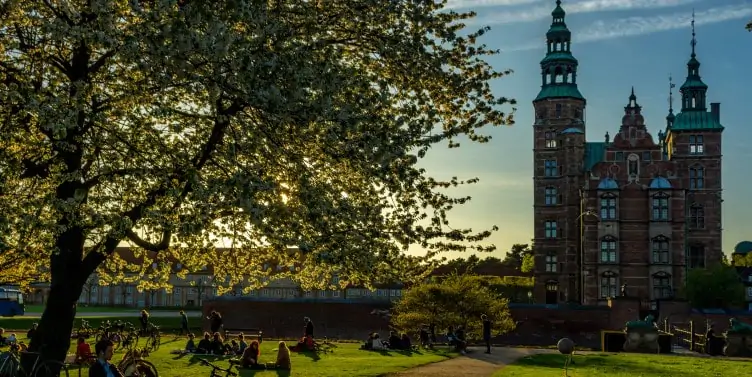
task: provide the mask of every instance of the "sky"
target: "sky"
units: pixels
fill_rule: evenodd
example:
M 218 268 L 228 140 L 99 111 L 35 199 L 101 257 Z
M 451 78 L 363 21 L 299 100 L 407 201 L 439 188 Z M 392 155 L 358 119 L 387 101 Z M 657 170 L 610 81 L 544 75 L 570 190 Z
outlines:
M 752 130 L 746 111 L 752 100 L 750 66 L 752 59 L 752 34 L 743 28 L 752 17 L 752 0 L 562 0 L 568 26 L 572 33 L 572 52 L 579 61 L 578 87 L 587 100 L 586 132 L 588 141 L 602 141 L 607 130 L 612 135 L 618 131 L 632 85 L 642 107 L 648 129 L 655 137 L 664 126 L 668 109 L 669 75 L 673 75 L 677 88 L 684 82 L 691 46 L 691 14 L 695 11 L 698 59 L 701 63 L 700 74 L 708 86 L 708 102 L 721 102 L 721 122 L 725 128 L 723 139 L 723 248 L 729 254 L 737 242 L 752 238 L 752 207 L 744 195 L 752 181 L 752 175 L 744 160 L 752 160 L 752 151 L 744 141 L 752 139 Z M 463 187 L 457 194 L 473 196 L 471 202 L 452 211 L 449 218 L 455 228 L 489 229 L 493 224 L 501 228 L 488 240 L 499 248 L 493 255 L 502 257 L 513 243 L 531 243 L 533 228 L 532 158 L 533 112 L 532 102 L 540 88 L 540 61 L 545 53 L 545 34 L 551 23 L 551 12 L 555 6 L 555 0 L 449 0 L 448 6 L 458 11 L 475 10 L 478 15 L 468 26 L 474 29 L 487 24 L 491 29 L 480 42 L 503 52 L 487 60 L 497 70 L 513 69 L 514 74 L 495 81 L 492 86 L 495 95 L 515 98 L 518 102 L 514 125 L 485 129 L 494 138 L 487 144 L 464 143 L 457 149 L 435 148 L 422 163 L 429 173 L 438 178 L 481 178 L 478 184 Z M 674 88 L 674 107 L 679 107 L 678 94 Z

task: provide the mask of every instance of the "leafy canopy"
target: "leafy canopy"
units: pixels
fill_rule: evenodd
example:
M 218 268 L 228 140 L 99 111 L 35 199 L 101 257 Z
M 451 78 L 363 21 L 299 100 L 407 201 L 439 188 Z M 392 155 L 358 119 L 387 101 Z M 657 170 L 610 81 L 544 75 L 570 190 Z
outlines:
M 450 326 L 464 325 L 469 337 L 480 338 L 482 334 L 482 324 L 480 318 L 482 314 L 486 314 L 492 323 L 493 334 L 504 334 L 514 329 L 514 323 L 509 312 L 507 299 L 488 285 L 483 283 L 483 279 L 478 276 L 465 274 L 461 275 L 454 274 L 439 282 L 433 282 L 418 284 L 405 291 L 400 301 L 395 304 L 392 322 L 396 327 L 403 331 L 415 331 L 423 325 L 434 324 L 440 329 L 446 329 Z
M 737 306 L 744 303 L 745 295 L 745 288 L 737 272 L 735 267 L 720 263 L 708 267 L 707 269 L 696 268 L 689 271 L 685 288 L 687 300 L 696 308 L 728 308 Z
M 5 0 L 0 5 L 0 166 L 0 264 L 6 278 L 20 282 L 51 278 L 53 286 L 62 282 L 83 284 L 89 274 L 102 266 L 123 273 L 125 266 L 113 251 L 123 240 L 148 257 L 136 270 L 142 286 L 166 286 L 173 262 L 180 262 L 187 272 L 211 265 L 226 287 L 245 279 L 252 284 L 261 282 L 264 262 L 303 263 L 294 278 L 311 288 L 339 270 L 341 283 L 369 283 L 372 277 L 409 279 L 424 259 L 405 257 L 404 251 L 411 243 L 423 246 L 429 258 L 444 250 L 493 249 L 480 244 L 491 232 L 449 227 L 446 211 L 471 199 L 451 196 L 444 190 L 478 179 L 437 181 L 417 165 L 431 147 L 444 142 L 456 148 L 459 138 L 482 143 L 491 139 L 477 130 L 513 122 L 500 106 L 516 102 L 492 95 L 489 83 L 508 72 L 495 72 L 483 59 L 496 53 L 476 41 L 489 29 L 463 33 L 463 21 L 474 15 L 442 11 L 444 3 L 431 0 L 228 1 L 124 0 L 71 0 L 64 2 Z M 217 253 L 213 246 L 227 241 L 235 251 Z

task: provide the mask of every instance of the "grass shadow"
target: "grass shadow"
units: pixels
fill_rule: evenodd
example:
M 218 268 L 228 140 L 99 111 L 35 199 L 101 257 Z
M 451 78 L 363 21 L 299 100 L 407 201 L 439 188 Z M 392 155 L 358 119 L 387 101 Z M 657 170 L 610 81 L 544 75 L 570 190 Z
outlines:
M 189 360 L 189 365 L 194 365 L 200 363 L 200 359 L 204 359 L 210 362 L 214 362 L 227 360 L 231 358 L 230 356 L 220 356 L 209 354 L 190 354 L 192 355 L 190 359 Z
M 663 375 L 664 371 L 657 367 L 642 365 L 632 362 L 626 358 L 621 358 L 617 356 L 619 354 L 602 354 L 580 355 L 575 354 L 569 366 L 569 370 L 587 369 L 600 371 L 607 370 L 614 374 L 627 373 L 634 375 Z M 547 368 L 558 369 L 563 371 L 567 356 L 560 354 L 538 354 L 523 357 L 517 360 L 513 365 L 535 368 Z M 692 374 L 682 373 L 686 377 Z
M 320 361 L 321 357 L 318 352 L 312 351 L 300 351 L 302 352 L 298 352 L 298 354 L 309 358 L 314 362 Z

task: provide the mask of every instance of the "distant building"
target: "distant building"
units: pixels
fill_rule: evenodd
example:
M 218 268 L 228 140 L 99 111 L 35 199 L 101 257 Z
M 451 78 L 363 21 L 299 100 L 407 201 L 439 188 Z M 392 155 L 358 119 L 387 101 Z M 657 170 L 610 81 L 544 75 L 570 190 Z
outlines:
M 673 104 L 669 107 L 665 125 L 654 126 L 658 131 L 655 137 L 648 131 L 634 89 L 629 94 L 618 132 L 611 138 L 608 133 L 599 141 L 586 141 L 586 100 L 578 87 L 578 61 L 572 53 L 572 35 L 565 22 L 565 12 L 557 0 L 547 38 L 546 54 L 541 63 L 541 89 L 534 101 L 534 243 L 536 287 L 534 293 L 537 302 L 552 304 L 575 301 L 585 304 L 606 304 L 607 298 L 619 295 L 621 286 L 625 284 L 627 295 L 642 299 L 647 305 L 671 297 L 684 285 L 688 268 L 701 268 L 722 258 L 721 226 L 722 194 L 722 126 L 720 120 L 720 103 L 708 103 L 707 88 L 700 75 L 700 63 L 696 55 L 693 20 L 691 52 L 687 65 L 687 77 L 681 88 L 681 109 L 674 115 Z

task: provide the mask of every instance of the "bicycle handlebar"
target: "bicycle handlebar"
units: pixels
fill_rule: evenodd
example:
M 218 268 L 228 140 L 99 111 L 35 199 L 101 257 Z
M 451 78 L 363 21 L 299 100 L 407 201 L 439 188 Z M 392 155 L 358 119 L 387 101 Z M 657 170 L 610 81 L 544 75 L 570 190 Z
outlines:
M 206 359 L 199 359 L 199 361 L 202 365 L 210 367 L 215 371 L 219 371 L 228 373 L 231 376 L 237 376 L 237 373 L 233 372 L 231 368 L 233 367 L 231 366 L 226 369 L 220 367 L 210 362 Z

